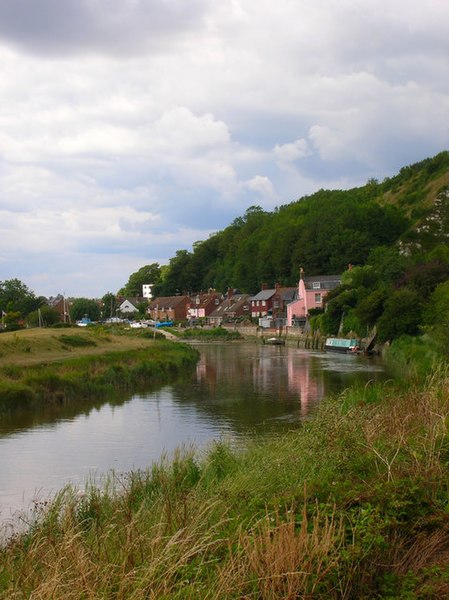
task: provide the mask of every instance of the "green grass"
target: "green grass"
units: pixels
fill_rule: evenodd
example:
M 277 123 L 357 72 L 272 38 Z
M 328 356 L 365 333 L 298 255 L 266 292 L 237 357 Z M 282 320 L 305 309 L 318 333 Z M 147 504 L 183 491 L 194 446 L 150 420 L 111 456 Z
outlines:
M 0 368 L 6 365 L 26 366 L 54 362 L 59 362 L 88 355 L 98 355 L 106 352 L 134 350 L 148 348 L 150 339 L 145 331 L 127 329 L 116 327 L 107 328 L 102 326 L 94 326 L 83 328 L 72 328 L 69 334 L 67 329 L 40 328 L 22 330 L 17 332 L 5 333 L 0 336 Z
M 118 391 L 137 389 L 145 385 L 165 382 L 193 367 L 198 359 L 197 351 L 184 344 L 170 342 L 165 340 L 145 340 L 144 346 L 106 352 L 104 348 L 101 353 L 79 355 L 59 361 L 42 362 L 38 364 L 22 365 L 14 363 L 0 367 L 0 410 L 31 403 L 63 403 L 91 397 L 99 398 L 106 397 Z M 81 338 L 81 345 L 77 336 L 69 336 L 77 347 L 98 350 L 97 344 L 93 344 L 90 338 Z M 57 339 L 66 345 L 66 336 L 61 336 Z
M 76 347 L 95 346 L 98 344 L 94 340 L 85 338 L 79 335 L 60 335 L 59 339 L 62 345 Z
M 187 328 L 180 333 L 180 337 L 186 339 L 209 340 L 217 340 L 222 341 L 243 339 L 243 336 L 237 331 L 233 331 L 220 327 L 208 329 L 199 327 L 200 328 Z
M 449 371 L 441 367 L 422 385 L 399 386 L 392 381 L 344 392 L 341 396 L 323 401 L 316 417 L 296 432 L 242 449 L 217 441 L 205 453 L 186 448 L 170 460 L 164 459 L 145 470 L 109 478 L 102 489 L 89 485 L 84 496 L 69 488 L 62 491 L 52 504 L 38 507 L 30 531 L 11 540 L 3 550 L 0 569 L 0 598 L 74 598 L 227 599 L 316 598 L 320 599 L 387 598 L 443 598 L 449 595 L 449 396 Z

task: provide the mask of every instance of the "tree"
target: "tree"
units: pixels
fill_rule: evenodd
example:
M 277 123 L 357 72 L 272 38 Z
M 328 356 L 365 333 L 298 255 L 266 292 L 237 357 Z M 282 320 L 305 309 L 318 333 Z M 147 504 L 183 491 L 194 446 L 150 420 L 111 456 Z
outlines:
M 161 276 L 161 269 L 159 263 L 152 263 L 152 264 L 143 266 L 137 271 L 131 274 L 126 285 L 117 292 L 122 296 L 131 297 L 138 297 L 142 296 L 142 286 L 145 284 L 153 284 L 155 285 L 159 283 Z
M 111 292 L 107 292 L 102 298 L 102 317 L 106 319 L 110 318 L 115 316 L 117 307 L 117 303 L 115 295 Z
M 360 300 L 354 310 L 361 323 L 371 327 L 375 324 L 377 320 L 382 314 L 384 309 L 384 305 L 388 297 L 388 291 L 384 288 L 377 288 Z
M 402 277 L 410 260 L 406 257 L 400 254 L 396 247 L 378 246 L 371 251 L 366 262 L 372 266 L 374 270 L 378 275 L 379 279 L 385 284 L 394 283 Z
M 422 299 L 428 299 L 438 284 L 442 283 L 449 279 L 449 264 L 438 260 L 434 260 L 429 262 L 417 264 L 408 270 L 399 282 L 399 286 L 404 286 L 411 287 L 418 292 Z
M 383 342 L 397 338 L 403 335 L 415 335 L 419 333 L 422 316 L 422 309 L 421 298 L 417 292 L 408 288 L 404 288 L 394 292 L 385 302 L 385 308 L 383 313 L 377 323 L 377 327 L 379 340 Z
M 449 354 L 449 280 L 437 286 L 431 296 L 429 302 L 426 306 L 424 313 L 424 320 L 426 327 L 438 345 L 439 351 L 445 354 Z
M 21 313 L 17 311 L 9 311 L 3 314 L 2 320 L 5 326 L 5 329 L 11 331 L 17 330 L 23 328 L 23 322 L 21 318 Z
M 47 305 L 44 305 L 37 310 L 30 313 L 27 317 L 27 323 L 31 326 L 38 326 L 40 325 L 49 326 L 59 322 L 60 321 L 60 317 L 58 312 Z
M 18 312 L 24 317 L 44 303 L 45 299 L 41 297 L 36 297 L 33 291 L 32 291 L 22 282 L 19 279 L 16 278 L 0 282 L 0 310 L 6 312 Z
M 184 292 L 188 292 L 197 291 L 193 285 L 195 277 L 192 268 L 192 254 L 186 250 L 178 250 L 173 258 L 170 259 L 168 268 L 164 274 L 164 279 L 160 286 L 157 286 L 155 293 L 158 295 L 163 295 L 168 296 L 180 294 Z
M 75 321 L 79 320 L 86 316 L 93 321 L 99 320 L 100 316 L 100 308 L 98 304 L 95 300 L 84 298 L 79 298 L 74 301 L 70 309 L 70 315 L 72 320 Z
M 341 279 L 342 285 L 347 285 L 353 288 L 372 288 L 376 283 L 378 278 L 371 265 L 367 265 L 363 266 L 355 266 L 345 271 L 342 275 Z

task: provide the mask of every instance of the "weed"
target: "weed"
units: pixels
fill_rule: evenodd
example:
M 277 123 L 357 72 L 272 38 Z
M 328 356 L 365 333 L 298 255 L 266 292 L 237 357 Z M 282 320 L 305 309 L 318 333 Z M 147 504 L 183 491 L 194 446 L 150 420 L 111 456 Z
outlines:
M 79 347 L 92 346 L 96 346 L 96 342 L 89 338 L 83 337 L 79 335 L 62 335 L 57 339 L 64 345 L 70 347 Z

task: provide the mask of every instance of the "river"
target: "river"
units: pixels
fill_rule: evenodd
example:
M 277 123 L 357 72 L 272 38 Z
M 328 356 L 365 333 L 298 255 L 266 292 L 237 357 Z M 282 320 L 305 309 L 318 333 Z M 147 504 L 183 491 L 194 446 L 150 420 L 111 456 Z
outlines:
M 308 351 L 286 346 L 265 346 L 253 343 L 196 344 L 202 355 L 194 373 L 173 384 L 154 390 L 101 403 L 84 403 L 35 411 L 16 411 L 0 418 L 0 522 L 5 526 L 13 522 L 20 513 L 37 501 L 42 501 L 69 483 L 82 488 L 87 480 L 98 479 L 112 471 L 119 474 L 132 469 L 145 468 L 165 454 L 170 455 L 177 447 L 193 445 L 201 449 L 213 440 L 224 438 L 244 442 L 255 436 L 270 436 L 296 427 L 305 419 L 310 418 L 323 396 L 337 392 L 352 384 L 387 377 L 380 362 L 369 358 Z

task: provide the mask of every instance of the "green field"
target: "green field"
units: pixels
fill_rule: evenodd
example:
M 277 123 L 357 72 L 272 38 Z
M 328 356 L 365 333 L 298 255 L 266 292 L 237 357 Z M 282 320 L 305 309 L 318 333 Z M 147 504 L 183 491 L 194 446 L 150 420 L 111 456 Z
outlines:
M 119 329 L 109 331 L 103 328 L 70 328 L 66 329 L 38 328 L 21 330 L 0 335 L 0 367 L 7 365 L 14 365 L 25 366 L 76 358 L 82 356 L 100 354 L 107 352 L 142 349 L 148 346 L 151 338 L 143 337 L 140 332 L 133 335 L 132 331 L 126 332 Z
M 147 332 L 135 332 L 122 330 L 108 331 L 101 328 L 90 328 L 82 329 L 70 328 L 66 329 L 37 329 L 1 334 L 0 339 L 0 411 L 38 403 L 60 403 L 88 397 L 103 398 L 122 390 L 132 390 L 150 384 L 165 382 L 190 369 L 196 364 L 198 353 L 187 345 L 155 338 Z

